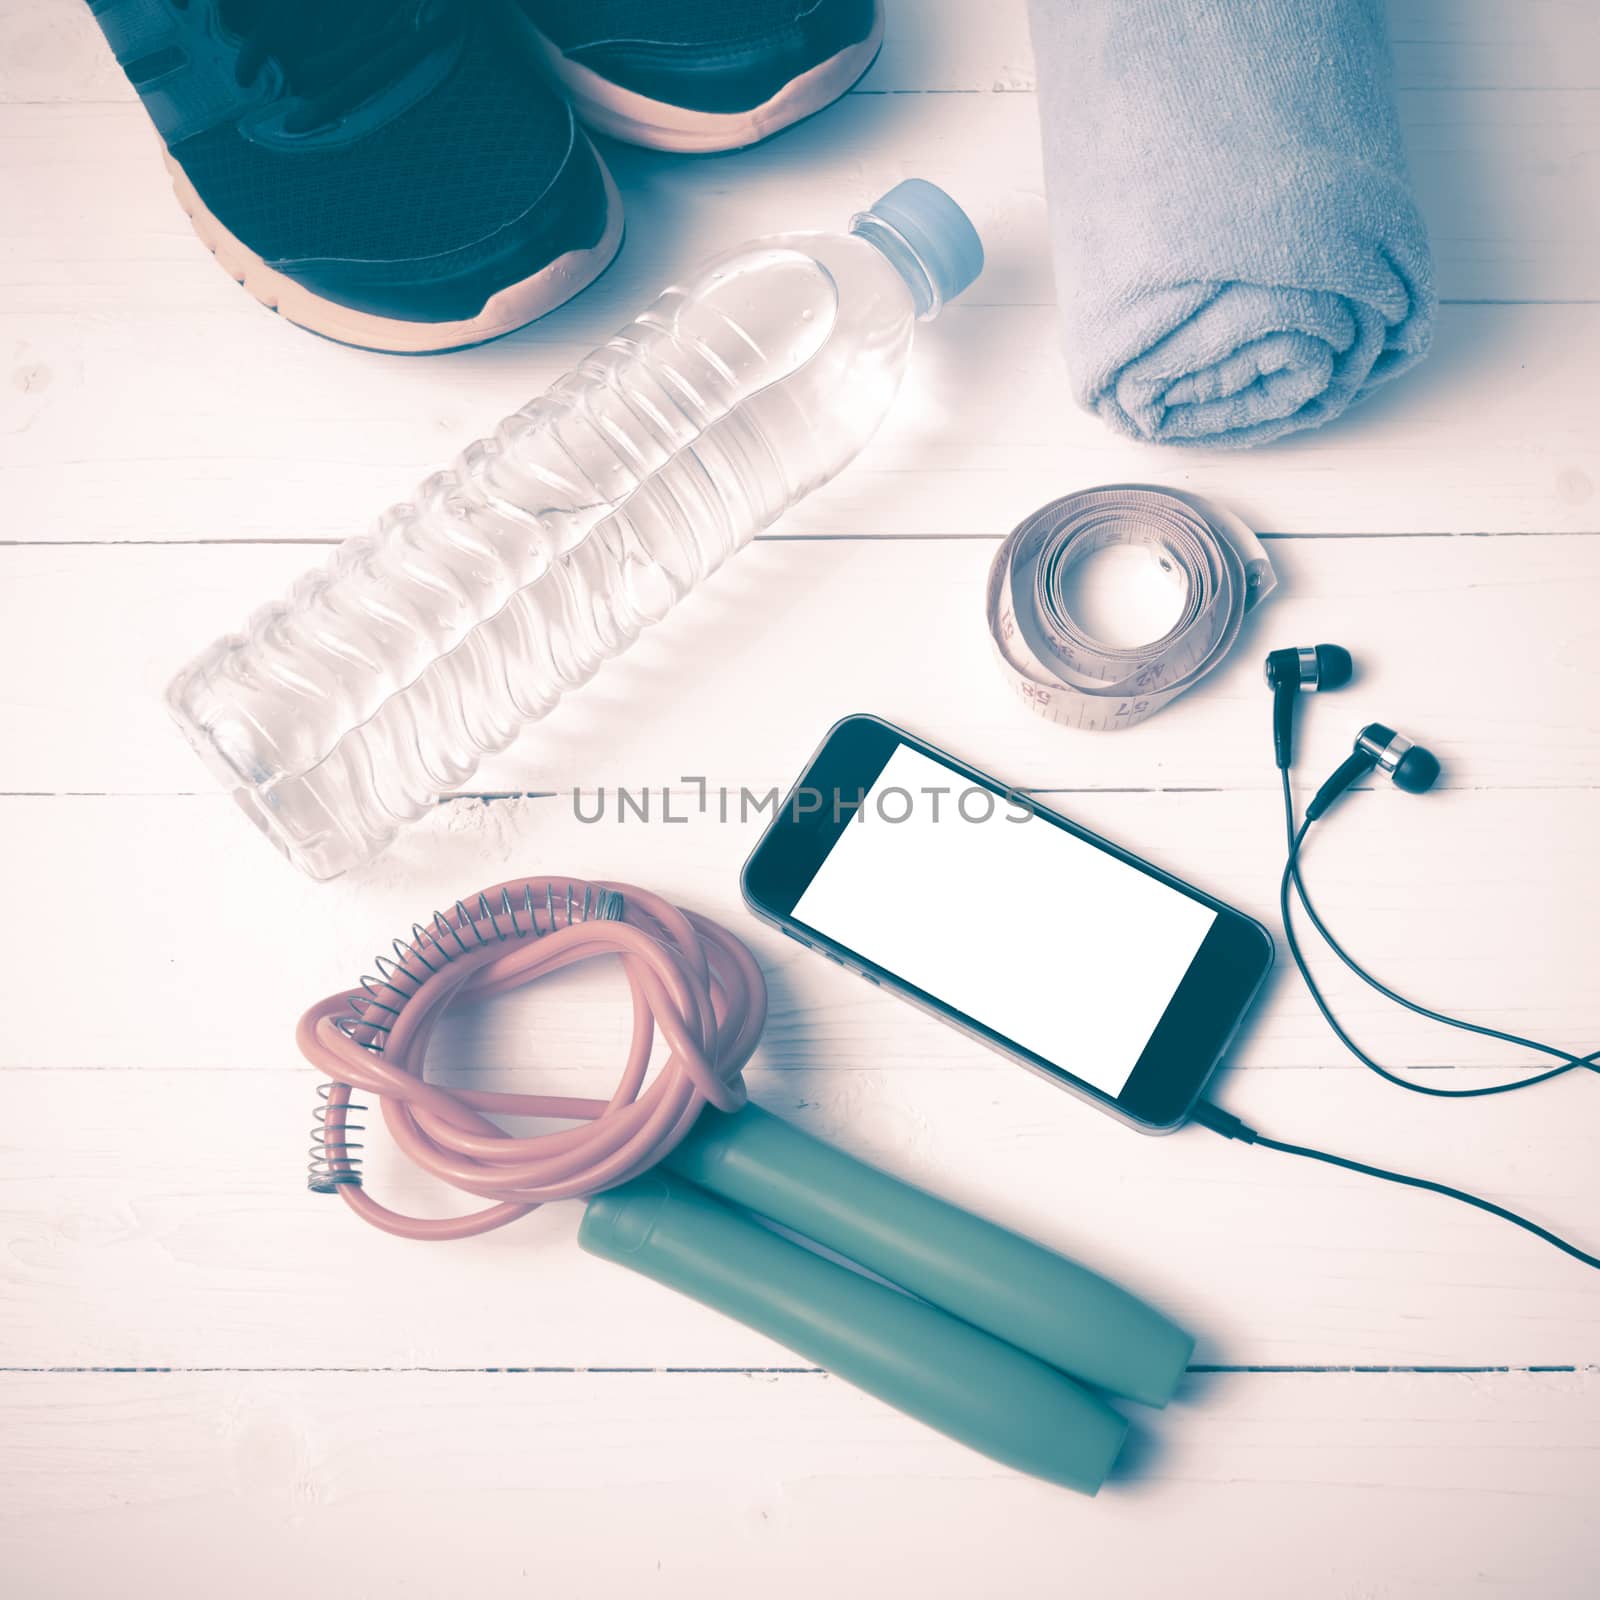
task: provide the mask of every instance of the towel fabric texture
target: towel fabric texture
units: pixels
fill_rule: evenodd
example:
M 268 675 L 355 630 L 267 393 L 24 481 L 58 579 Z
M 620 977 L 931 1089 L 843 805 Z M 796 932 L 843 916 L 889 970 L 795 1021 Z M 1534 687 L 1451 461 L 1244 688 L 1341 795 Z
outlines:
M 1030 0 L 1055 267 L 1068 366 L 1078 401 L 1124 433 L 1152 442 L 1220 447 L 1251 445 L 1328 421 L 1366 392 L 1417 362 L 1428 348 L 1435 302 L 1426 230 L 1410 193 L 1379 0 Z

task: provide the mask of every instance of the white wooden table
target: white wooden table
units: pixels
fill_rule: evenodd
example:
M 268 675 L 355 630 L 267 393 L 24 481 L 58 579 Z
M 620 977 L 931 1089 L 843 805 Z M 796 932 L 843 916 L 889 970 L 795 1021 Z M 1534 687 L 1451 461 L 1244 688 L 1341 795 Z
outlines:
M 1600 1277 L 1468 1210 L 1190 1132 L 1144 1141 L 750 922 L 734 882 L 755 825 L 579 824 L 572 789 L 781 783 L 835 715 L 868 708 L 905 722 L 1272 921 L 1280 835 L 1259 658 L 1273 644 L 1344 641 L 1362 664 L 1356 687 L 1302 707 L 1305 773 L 1328 771 L 1363 720 L 1393 721 L 1442 755 L 1445 784 L 1425 801 L 1374 788 L 1350 800 L 1312 859 L 1327 911 L 1381 974 L 1434 1002 L 1585 1048 L 1594 1047 L 1600 682 L 1600 18 L 1589 0 L 1395 0 L 1400 100 L 1444 299 L 1431 361 L 1332 430 L 1244 456 L 1152 451 L 1120 443 L 1070 405 L 1055 334 L 1027 35 L 1017 1 L 895 0 L 885 53 L 858 91 L 813 123 L 749 154 L 695 162 L 609 148 L 630 228 L 619 264 L 577 303 L 495 346 L 409 361 L 336 348 L 280 324 L 227 281 L 192 237 L 167 187 L 145 119 L 76 0 L 0 3 L 0 842 L 6 902 L 0 928 L 0 1590 L 10 1595 L 633 1595 L 1593 1595 L 1600 1548 Z M 1142 1417 L 1129 1469 L 1092 1502 L 1014 1476 L 883 1408 L 740 1327 L 577 1252 L 570 1205 L 471 1243 L 429 1248 L 380 1236 L 301 1184 L 314 1085 L 289 1036 L 304 1003 L 354 978 L 415 916 L 485 882 L 543 869 L 635 879 L 726 920 L 753 943 L 773 985 L 773 1019 L 750 1082 L 761 1102 L 1123 1279 L 1198 1331 L 1197 1369 L 1169 1413 Z M 991 253 L 983 280 L 923 338 L 898 413 L 864 458 L 370 869 L 327 887 L 300 880 L 210 788 L 158 704 L 172 667 L 604 337 L 666 280 L 712 249 L 785 225 L 828 225 L 908 174 L 945 183 L 972 211 Z M 1214 682 L 1137 732 L 1062 736 L 1012 704 L 989 663 L 978 598 L 995 539 L 1023 513 L 1066 488 L 1133 477 L 1218 495 L 1266 533 L 1285 587 Z M 1435 1103 L 1384 1086 L 1342 1056 L 1296 983 L 1280 972 L 1218 1095 L 1261 1128 L 1479 1189 L 1590 1242 L 1600 1239 L 1596 1084 L 1569 1079 L 1511 1100 Z M 453 1021 L 435 1056 L 446 1080 L 604 1091 L 622 1044 L 615 978 L 593 973 Z M 1360 1038 L 1429 1082 L 1488 1083 L 1525 1068 L 1513 1051 L 1423 1028 L 1331 978 Z M 443 1206 L 380 1147 L 369 1165 L 374 1191 Z

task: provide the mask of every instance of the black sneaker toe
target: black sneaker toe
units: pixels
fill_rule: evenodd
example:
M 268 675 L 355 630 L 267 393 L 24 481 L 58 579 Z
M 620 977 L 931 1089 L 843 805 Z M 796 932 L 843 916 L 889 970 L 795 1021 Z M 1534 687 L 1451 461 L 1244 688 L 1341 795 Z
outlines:
M 748 5 L 638 5 L 631 25 L 609 18 L 606 6 L 593 9 L 588 23 L 558 18 L 553 40 L 571 60 L 612 83 L 649 99 L 693 111 L 721 114 L 744 112 L 766 103 L 797 78 L 868 38 L 877 22 L 877 0 L 778 0 L 754 0 Z M 527 7 L 539 22 L 544 7 L 535 0 Z

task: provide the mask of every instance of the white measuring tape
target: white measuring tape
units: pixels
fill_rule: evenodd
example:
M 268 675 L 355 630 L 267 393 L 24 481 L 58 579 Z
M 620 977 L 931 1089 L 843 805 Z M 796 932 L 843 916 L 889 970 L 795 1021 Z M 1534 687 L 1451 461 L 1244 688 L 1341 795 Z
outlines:
M 1004 541 L 991 568 L 986 601 L 988 625 L 1006 677 L 1026 704 L 1057 724 L 1086 729 L 1128 728 L 1152 715 L 1208 674 L 1232 648 L 1248 611 L 1272 592 L 1277 580 L 1260 541 L 1237 517 L 1193 495 L 1141 485 L 1115 485 L 1089 489 L 1054 501 L 1028 516 Z M 1066 580 L 1073 567 L 1096 552 L 1116 546 L 1145 547 L 1183 595 L 1181 614 L 1164 637 L 1124 649 L 1093 638 L 1074 618 L 1066 602 Z

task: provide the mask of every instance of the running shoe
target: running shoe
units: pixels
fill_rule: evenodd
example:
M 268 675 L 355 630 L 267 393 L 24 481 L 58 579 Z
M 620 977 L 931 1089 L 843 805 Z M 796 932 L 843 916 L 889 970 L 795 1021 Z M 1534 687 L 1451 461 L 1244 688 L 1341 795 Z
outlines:
M 870 66 L 883 40 L 881 0 L 519 0 L 550 71 L 589 128 L 618 139 L 662 150 L 700 152 L 726 150 L 758 142 L 827 106 L 853 85 Z
M 417 353 L 453 348 L 503 335 L 568 300 L 603 271 L 622 240 L 621 208 L 612 180 L 568 108 L 538 69 L 519 23 L 496 7 L 468 0 L 89 0 L 99 24 L 162 137 L 177 194 L 201 239 L 239 283 L 290 321 L 335 340 L 372 349 Z

